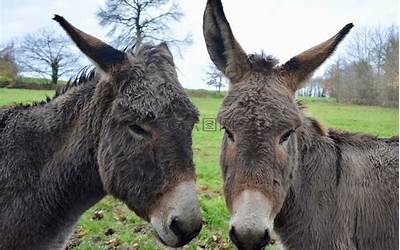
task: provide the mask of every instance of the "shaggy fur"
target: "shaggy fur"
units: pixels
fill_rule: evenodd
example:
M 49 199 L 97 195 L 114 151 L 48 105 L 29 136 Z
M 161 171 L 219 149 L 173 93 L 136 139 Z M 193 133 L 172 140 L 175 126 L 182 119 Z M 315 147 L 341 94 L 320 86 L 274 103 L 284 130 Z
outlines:
M 272 204 L 272 215 L 274 219 L 274 229 L 279 236 L 284 249 L 397 249 L 399 244 L 398 211 L 398 137 L 387 139 L 378 139 L 371 136 L 324 129 L 317 120 L 307 117 L 303 112 L 304 107 L 296 102 L 293 97 L 296 90 L 301 87 L 304 81 L 334 50 L 351 28 L 352 24 L 346 25 L 337 35 L 325 42 L 293 58 L 289 62 L 282 65 L 275 65 L 273 60 L 262 60 L 263 56 L 256 57 L 243 54 L 237 57 L 240 46 L 234 38 L 224 14 L 220 0 L 208 0 L 204 16 L 204 33 L 207 46 L 211 59 L 231 81 L 230 88 L 219 112 L 219 120 L 226 130 L 221 149 L 221 162 L 224 184 L 224 191 L 227 205 L 232 214 L 234 201 L 246 190 L 256 191 L 264 195 L 265 199 Z M 245 236 L 238 237 L 233 226 L 230 231 L 231 239 L 239 249 L 262 249 L 269 240 L 269 232 L 257 241 L 254 235 L 247 231 Z M 247 72 L 237 71 L 235 75 L 226 74 L 226 68 L 230 65 L 250 65 Z M 225 45 L 234 44 L 234 49 Z M 262 221 L 263 217 L 254 220 Z
M 106 62 L 99 63 L 99 67 L 106 70 L 106 77 L 100 77 L 103 73 L 82 74 L 53 100 L 35 106 L 19 106 L 0 109 L 0 250 L 21 249 L 62 249 L 80 215 L 107 194 L 113 195 L 124 202 L 139 215 L 147 220 L 153 208 L 159 203 L 160 197 L 184 180 L 194 180 L 195 176 L 191 148 L 191 132 L 199 114 L 178 82 L 172 56 L 165 44 L 155 46 L 143 46 L 134 54 L 126 52 L 124 61 L 110 65 Z

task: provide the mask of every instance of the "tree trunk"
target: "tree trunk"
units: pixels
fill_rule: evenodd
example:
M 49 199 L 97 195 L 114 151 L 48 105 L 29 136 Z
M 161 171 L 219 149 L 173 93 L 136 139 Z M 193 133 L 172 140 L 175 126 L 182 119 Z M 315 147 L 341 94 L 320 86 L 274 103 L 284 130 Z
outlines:
M 53 62 L 51 66 L 52 67 L 51 84 L 52 84 L 56 85 L 58 81 L 59 76 L 58 74 L 59 70 L 59 66 L 58 62 Z
M 222 94 L 221 93 L 221 86 L 222 82 L 222 78 L 220 75 L 218 85 L 218 95 Z
M 135 20 L 136 38 L 136 42 L 135 42 L 137 46 L 140 46 L 141 40 L 143 39 L 142 35 L 142 31 L 140 22 L 141 14 L 142 7 L 140 2 L 139 0 L 136 4 L 137 10 L 137 17 L 136 15 Z

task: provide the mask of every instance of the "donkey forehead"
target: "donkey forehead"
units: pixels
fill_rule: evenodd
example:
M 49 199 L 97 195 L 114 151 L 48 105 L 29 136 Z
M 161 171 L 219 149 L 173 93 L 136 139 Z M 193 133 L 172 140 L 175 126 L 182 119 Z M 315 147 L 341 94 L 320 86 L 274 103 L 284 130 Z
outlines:
M 157 64 L 159 67 L 164 66 L 168 66 L 174 68 L 175 66 L 172 55 L 167 46 L 162 46 L 160 45 L 156 46 L 146 45 L 142 45 L 138 50 L 133 49 L 128 51 L 127 54 L 128 61 L 130 64 L 139 65 L 141 64 L 144 68 L 152 64 Z
M 288 94 L 286 89 L 282 86 L 276 86 L 267 84 L 263 85 L 257 84 L 246 84 L 238 88 L 232 89 L 225 99 L 218 116 L 219 119 L 222 124 L 233 128 L 246 126 L 250 129 L 254 129 L 256 124 L 260 129 L 264 129 L 276 127 L 290 127 L 300 125 L 301 121 L 300 113 L 297 105 L 291 96 Z
M 121 82 L 123 87 L 120 90 L 118 101 L 118 106 L 130 112 L 135 118 L 140 120 L 149 119 L 166 119 L 171 118 L 197 120 L 198 114 L 197 110 L 185 93 L 183 88 L 178 81 L 172 56 L 169 51 L 165 46 L 151 46 L 145 45 L 136 52 L 131 51 L 128 55 L 128 63 L 122 66 L 121 70 L 117 74 L 116 80 Z
M 126 54 L 127 58 L 113 73 L 113 79 L 121 85 L 123 86 L 122 90 L 129 88 L 137 88 L 135 83 L 142 81 L 148 81 L 147 85 L 160 82 L 165 82 L 179 84 L 172 55 L 166 47 L 143 45 L 139 50 L 129 50 Z
M 131 88 L 123 93 L 118 100 L 118 106 L 132 115 L 135 119 L 140 120 L 174 119 L 183 120 L 198 120 L 198 111 L 184 92 L 182 87 L 172 84 L 161 84 L 157 86 L 153 85 L 146 85 L 146 83 L 136 83 L 136 88 Z

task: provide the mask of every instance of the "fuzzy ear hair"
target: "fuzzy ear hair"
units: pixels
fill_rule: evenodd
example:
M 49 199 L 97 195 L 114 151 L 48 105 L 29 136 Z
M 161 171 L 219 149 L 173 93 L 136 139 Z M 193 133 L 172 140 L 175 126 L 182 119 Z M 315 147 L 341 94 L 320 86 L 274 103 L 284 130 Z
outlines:
M 173 58 L 173 55 L 167 43 L 165 42 L 160 43 L 157 47 L 160 50 L 166 53 L 169 57 Z
M 229 78 L 232 84 L 239 82 L 250 72 L 251 67 L 247 55 L 236 40 L 229 24 L 225 16 L 221 0 L 208 0 L 207 3 L 203 18 L 203 32 L 208 52 L 211 59 L 219 70 L 224 73 L 227 78 Z
M 338 45 L 344 38 L 349 32 L 354 24 L 350 23 L 344 27 L 334 36 L 328 40 L 310 49 L 305 51 L 298 55 L 292 58 L 287 62 L 281 66 L 280 71 L 288 84 L 288 88 L 294 92 L 303 86 L 303 84 L 322 63 L 332 54 Z
M 100 69 L 106 73 L 110 71 L 113 65 L 120 64 L 124 61 L 125 57 L 125 53 L 118 50 L 98 39 L 90 35 L 83 32 L 72 25 L 63 17 L 55 14 L 53 20 L 57 21 L 84 54 L 88 56 L 91 60 L 95 62 Z

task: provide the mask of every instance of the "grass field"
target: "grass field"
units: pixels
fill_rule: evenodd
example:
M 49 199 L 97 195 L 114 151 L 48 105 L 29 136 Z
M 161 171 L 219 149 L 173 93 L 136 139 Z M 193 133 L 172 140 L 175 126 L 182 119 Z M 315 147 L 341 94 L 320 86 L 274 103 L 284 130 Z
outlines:
M 200 123 L 193 130 L 193 140 L 194 158 L 198 179 L 198 189 L 204 220 L 204 225 L 201 233 L 186 249 L 233 249 L 228 240 L 228 217 L 221 191 L 220 171 L 218 162 L 220 141 L 222 137 L 222 131 L 204 131 L 202 127 L 203 118 L 214 118 L 223 98 L 205 97 L 191 97 L 201 113 Z M 94 207 L 85 213 L 81 219 L 71 242 L 77 245 L 72 249 L 116 249 L 143 249 L 147 250 L 164 249 L 156 240 L 150 227 L 126 208 L 126 206 L 110 197 L 106 197 Z M 358 132 L 366 132 L 382 137 L 387 137 L 398 134 L 398 110 L 399 109 L 341 104 L 335 103 L 331 100 L 307 98 L 302 99 L 308 107 L 307 112 L 317 118 L 326 126 Z M 46 95 L 52 96 L 52 91 L 35 91 L 0 89 L 0 106 L 20 102 L 26 103 L 31 101 L 44 99 Z M 276 245 L 267 249 L 278 249 Z
M 34 101 L 38 101 L 45 100 L 47 96 L 51 97 L 54 95 L 54 91 L 48 90 L 34 90 L 18 89 L 14 89 L 0 88 L 0 106 L 11 105 L 18 103 L 30 103 Z

